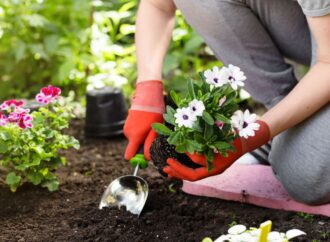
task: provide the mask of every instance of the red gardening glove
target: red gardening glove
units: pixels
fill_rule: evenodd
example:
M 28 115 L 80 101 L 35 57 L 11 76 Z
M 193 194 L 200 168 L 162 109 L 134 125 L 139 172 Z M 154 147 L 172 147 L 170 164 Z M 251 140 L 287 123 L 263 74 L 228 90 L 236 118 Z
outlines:
M 250 137 L 246 139 L 242 137 L 236 138 L 233 143 L 233 145 L 236 149 L 235 153 L 231 151 L 228 153 L 228 157 L 224 157 L 220 154 L 216 154 L 213 161 L 213 167 L 209 172 L 207 168 L 206 158 L 204 155 L 194 154 L 193 155 L 188 153 L 187 154 L 191 159 L 194 162 L 202 166 L 202 167 L 194 169 L 186 166 L 182 164 L 178 161 L 171 158 L 167 159 L 168 166 L 166 166 L 163 170 L 170 178 L 174 178 L 184 180 L 194 181 L 202 179 L 211 176 L 219 174 L 226 170 L 229 167 L 239 158 L 244 154 L 257 148 L 268 142 L 270 138 L 270 133 L 268 125 L 264 122 L 259 120 L 256 122 L 260 125 L 259 130 L 256 131 L 254 136 Z
M 142 145 L 144 145 L 144 154 L 147 160 L 150 160 L 150 154 L 149 150 L 152 143 L 156 136 L 156 132 L 152 130 L 151 125 L 156 122 L 163 123 L 163 115 L 165 107 L 163 96 L 163 86 L 161 81 L 157 80 L 152 80 L 150 81 L 143 81 L 136 84 L 136 89 L 132 99 L 132 104 L 127 117 L 124 127 L 124 133 L 128 140 L 129 141 L 125 152 L 125 159 L 130 160 L 137 152 Z

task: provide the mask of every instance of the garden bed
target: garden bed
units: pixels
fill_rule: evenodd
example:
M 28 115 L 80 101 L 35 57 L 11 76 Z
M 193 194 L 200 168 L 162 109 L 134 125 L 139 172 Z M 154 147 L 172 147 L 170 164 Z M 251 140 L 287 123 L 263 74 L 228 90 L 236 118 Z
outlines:
M 151 166 L 146 170 L 139 173 L 149 182 L 150 192 L 146 206 L 139 219 L 123 210 L 111 209 L 98 210 L 98 205 L 101 195 L 110 181 L 122 175 L 129 174 L 133 171 L 123 157 L 126 141 L 123 137 L 105 140 L 85 140 L 83 134 L 83 123 L 74 123 L 71 133 L 81 140 L 81 147 L 80 151 L 70 150 L 64 153 L 69 162 L 68 166 L 61 168 L 58 173 L 61 181 L 61 186 L 58 192 L 50 193 L 45 189 L 37 188 L 30 185 L 26 185 L 18 189 L 17 193 L 11 193 L 5 185 L 0 183 L 0 241 L 124 241 L 200 241 L 207 236 L 214 239 L 226 232 L 230 224 L 240 223 L 250 226 L 256 226 L 270 218 L 273 222 L 273 229 L 279 231 L 285 231 L 292 228 L 304 230 L 308 235 L 299 239 L 298 241 L 330 241 L 330 218 L 319 216 L 314 216 L 261 208 L 234 202 L 229 202 L 211 198 L 197 197 L 185 194 L 180 189 L 180 182 L 174 183 L 166 180 Z

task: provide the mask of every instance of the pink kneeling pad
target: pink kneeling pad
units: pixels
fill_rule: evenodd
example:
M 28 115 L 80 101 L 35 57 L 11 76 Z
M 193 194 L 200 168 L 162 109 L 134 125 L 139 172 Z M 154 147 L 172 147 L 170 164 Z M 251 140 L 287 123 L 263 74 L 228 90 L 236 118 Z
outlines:
M 324 215 L 330 217 L 330 204 L 315 206 L 310 206 L 294 201 L 288 194 L 280 182 L 275 177 L 270 166 L 260 165 L 253 164 L 253 165 L 234 164 L 222 174 L 206 178 L 202 180 L 194 182 L 184 181 L 182 190 L 189 194 L 201 196 L 214 197 L 226 200 L 238 201 L 263 207 L 293 211 L 299 211 L 307 213 Z

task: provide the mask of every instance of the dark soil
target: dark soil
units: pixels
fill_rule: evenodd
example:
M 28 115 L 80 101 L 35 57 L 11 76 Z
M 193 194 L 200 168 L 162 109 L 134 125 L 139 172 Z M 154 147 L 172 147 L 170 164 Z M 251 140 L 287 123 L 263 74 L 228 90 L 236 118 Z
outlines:
M 262 208 L 238 203 L 203 197 L 198 197 L 185 194 L 180 190 L 180 183 L 174 183 L 161 176 L 153 166 L 139 173 L 148 181 L 150 188 L 150 194 L 145 208 L 139 218 L 123 210 L 113 209 L 98 210 L 98 203 L 103 192 L 109 182 L 118 177 L 133 172 L 128 163 L 123 158 L 126 141 L 122 137 L 110 139 L 94 140 L 84 140 L 82 124 L 76 123 L 72 133 L 81 140 L 82 148 L 78 151 L 71 150 L 64 153 L 69 162 L 68 166 L 61 168 L 58 173 L 62 185 L 58 192 L 50 193 L 46 190 L 28 185 L 21 187 L 16 193 L 12 193 L 1 183 L 0 188 L 0 241 L 115 241 L 135 241 L 139 242 L 150 241 L 201 241 L 204 237 L 208 236 L 214 239 L 226 232 L 230 224 L 239 223 L 251 226 L 257 226 L 262 222 L 271 219 L 274 225 L 274 230 L 285 231 L 292 228 L 303 229 L 308 235 L 298 241 L 329 241 L 330 218 L 319 216 L 300 215 L 294 212 L 287 212 Z
M 193 168 L 197 168 L 201 167 L 201 166 L 193 162 L 192 161 L 187 155 L 178 153 L 175 150 L 175 146 L 171 145 L 167 142 L 167 137 L 160 135 L 156 137 L 150 148 L 150 151 L 151 159 L 153 163 L 158 170 L 162 175 L 166 176 L 168 175 L 161 170 L 167 165 L 167 162 L 166 162 L 168 158 L 172 158 L 178 160 L 183 164 L 188 167 Z

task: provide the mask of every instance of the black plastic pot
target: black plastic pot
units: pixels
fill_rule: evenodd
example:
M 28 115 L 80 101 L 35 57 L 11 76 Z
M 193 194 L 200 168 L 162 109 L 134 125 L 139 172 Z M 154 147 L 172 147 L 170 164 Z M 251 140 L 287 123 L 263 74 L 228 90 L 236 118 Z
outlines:
M 106 88 L 89 91 L 86 95 L 86 114 L 85 135 L 88 137 L 109 137 L 121 135 L 123 132 L 123 127 L 125 120 L 127 116 L 127 109 L 124 97 L 120 89 L 108 87 Z

